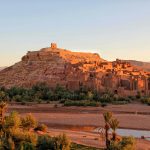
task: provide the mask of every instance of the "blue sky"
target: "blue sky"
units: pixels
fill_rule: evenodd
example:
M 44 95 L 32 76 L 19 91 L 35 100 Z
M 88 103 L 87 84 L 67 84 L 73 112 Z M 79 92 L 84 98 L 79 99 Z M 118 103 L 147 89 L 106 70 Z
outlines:
M 21 57 L 29 50 L 37 50 L 43 47 L 48 47 L 51 42 L 57 42 L 59 47 L 73 50 L 93 52 L 97 52 L 104 58 L 108 60 L 115 60 L 116 58 L 141 60 L 146 61 L 150 61 L 150 0 L 12 0 L 0 0 L 0 66 L 6 66 L 11 65 L 20 60 Z

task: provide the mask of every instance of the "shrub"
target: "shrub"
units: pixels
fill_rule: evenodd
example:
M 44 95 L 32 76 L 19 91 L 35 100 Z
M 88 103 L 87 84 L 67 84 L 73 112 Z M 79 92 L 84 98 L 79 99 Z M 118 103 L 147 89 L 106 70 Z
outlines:
M 32 128 L 35 128 L 37 124 L 37 122 L 35 118 L 32 114 L 27 114 L 25 117 L 21 118 L 21 124 L 23 128 L 24 129 L 28 130 Z
M 6 93 L 4 91 L 0 91 L 0 100 L 4 100 L 6 97 Z
M 101 103 L 101 107 L 105 107 L 109 104 L 106 103 Z
M 128 103 L 128 101 L 113 101 L 112 104 L 119 105 L 129 104 Z
M 35 146 L 37 143 L 37 135 L 34 133 L 33 133 L 26 131 L 22 131 L 18 129 L 19 130 L 12 130 L 11 129 L 10 134 L 16 143 L 21 143 L 19 142 L 25 141 L 31 143 Z
M 7 148 L 10 150 L 15 150 L 15 144 L 12 138 L 10 136 L 7 140 Z
M 70 147 L 71 143 L 68 137 L 64 134 L 63 134 L 61 135 L 60 135 L 54 138 L 55 140 L 54 139 L 55 143 L 55 149 L 58 150 L 70 150 Z
M 70 150 L 70 144 L 71 144 L 69 139 L 68 138 L 65 134 L 63 134 L 55 137 L 51 137 L 47 135 L 39 136 L 38 141 L 38 145 L 37 143 L 38 150 Z
M 20 143 L 19 146 L 18 150 L 35 150 L 35 147 L 32 143 L 24 141 Z
M 16 112 L 11 112 L 13 113 L 9 113 L 11 114 L 5 118 L 4 127 L 7 129 L 11 128 L 15 128 L 15 129 L 20 127 L 21 123 L 20 115 Z
M 94 95 L 92 91 L 88 91 L 87 94 L 87 100 L 93 100 L 94 96 Z
M 103 104 L 103 102 L 107 103 L 111 103 L 113 101 L 113 97 L 109 94 L 103 94 L 100 98 L 100 102 L 102 102 Z
M 135 139 L 132 137 L 123 137 L 121 142 L 122 150 L 135 150 Z
M 135 96 L 129 96 L 127 97 L 131 100 L 135 100 Z
M 138 99 L 142 98 L 141 97 L 141 93 L 142 92 L 138 91 L 136 97 Z
M 64 104 L 66 100 L 64 99 L 62 99 L 62 101 L 61 99 L 59 103 Z
M 110 143 L 109 150 L 122 150 L 122 148 L 121 144 L 115 141 L 111 141 Z
M 150 105 L 150 98 L 148 97 L 143 97 L 141 100 L 141 102 L 145 104 Z
M 100 106 L 100 103 L 93 101 L 81 100 L 83 101 L 75 101 L 67 100 L 66 102 L 65 100 L 64 106 L 91 106 L 96 107 Z
M 23 101 L 22 100 L 21 105 L 26 105 L 26 103 L 27 102 Z
M 40 99 L 36 99 L 37 103 L 40 104 L 42 103 L 42 100 Z
M 109 150 L 135 150 L 135 139 L 132 137 L 123 137 L 121 141 L 120 142 L 116 141 L 111 141 L 110 143 Z
M 39 125 L 33 130 L 38 131 L 47 132 L 48 127 L 44 124 L 40 124 L 42 125 Z
M 54 138 L 51 137 L 47 135 L 42 135 L 44 136 L 39 136 L 38 139 L 38 145 L 37 143 L 38 150 L 54 150 Z
M 13 96 L 13 100 L 19 102 L 23 101 L 22 100 L 22 96 L 20 95 L 15 95 L 17 96 Z

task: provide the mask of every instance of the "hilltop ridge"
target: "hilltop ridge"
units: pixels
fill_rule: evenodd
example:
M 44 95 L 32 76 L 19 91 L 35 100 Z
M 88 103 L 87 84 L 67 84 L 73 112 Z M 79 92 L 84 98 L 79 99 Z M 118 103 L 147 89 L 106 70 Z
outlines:
M 139 68 L 137 69 L 142 69 L 146 71 L 150 71 L 150 62 L 145 62 L 134 60 L 125 60 L 125 61 L 130 63 L 135 66 Z

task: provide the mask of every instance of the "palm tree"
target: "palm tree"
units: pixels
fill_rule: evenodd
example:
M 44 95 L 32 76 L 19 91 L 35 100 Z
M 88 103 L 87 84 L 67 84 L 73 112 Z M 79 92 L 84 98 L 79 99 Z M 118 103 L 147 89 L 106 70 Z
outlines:
M 109 132 L 108 134 L 110 127 L 110 122 L 112 117 L 112 113 L 110 112 L 105 112 L 103 115 L 105 122 L 105 132 L 106 144 L 107 150 L 109 147 L 110 143 L 109 136 Z
M 7 103 L 2 101 L 0 103 L 0 128 L 1 130 L 4 122 L 4 115 L 6 111 L 7 105 Z
M 117 129 L 119 125 L 119 121 L 115 118 L 113 119 L 111 119 L 110 124 L 111 130 L 112 128 L 112 140 L 115 141 L 116 141 L 116 135 L 117 137 L 116 133 L 116 129 Z

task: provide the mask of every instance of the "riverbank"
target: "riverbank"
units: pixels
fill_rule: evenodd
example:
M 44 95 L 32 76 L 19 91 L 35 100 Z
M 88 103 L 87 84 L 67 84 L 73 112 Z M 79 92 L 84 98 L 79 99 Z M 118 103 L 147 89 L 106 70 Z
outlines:
M 62 105 L 58 104 L 57 105 L 53 104 L 31 104 L 27 106 L 25 105 L 20 105 L 14 104 L 16 105 L 9 105 L 8 110 L 8 112 L 13 111 L 18 111 L 21 115 L 25 115 L 27 113 L 32 113 L 36 118 L 39 122 L 44 123 L 49 126 L 49 131 L 51 135 L 60 134 L 58 133 L 63 132 L 67 134 L 72 140 L 74 142 L 85 145 L 96 147 L 104 147 L 104 143 L 99 144 L 101 142 L 97 139 L 99 138 L 99 134 L 93 133 L 92 132 L 95 128 L 104 126 L 103 113 L 103 112 L 108 111 L 109 111 L 113 112 L 115 117 L 119 120 L 120 123 L 119 128 L 134 129 L 150 130 L 150 107 L 145 105 L 139 104 L 116 105 L 109 105 L 106 107 L 62 107 Z M 145 149 L 142 150 L 147 150 L 148 145 L 150 145 L 150 142 L 144 140 L 138 139 L 137 142 L 137 146 L 141 148 L 140 150 L 144 147 Z
M 116 105 L 109 105 L 105 108 L 101 107 L 63 107 L 59 104 L 56 108 L 54 104 L 33 104 L 28 106 L 24 105 L 18 105 L 14 104 L 16 105 L 9 105 L 8 110 L 8 112 L 13 111 L 17 111 L 23 115 L 24 114 L 29 113 L 33 113 L 36 118 L 41 122 L 46 124 L 50 127 L 61 128 L 73 128 L 77 127 L 82 128 L 92 128 L 102 127 L 104 126 L 103 113 L 103 112 L 108 111 L 110 111 L 114 113 L 115 117 L 119 120 L 120 124 L 119 123 L 119 128 L 129 129 L 150 130 L 150 114 L 149 116 L 150 110 L 150 106 L 139 104 Z

